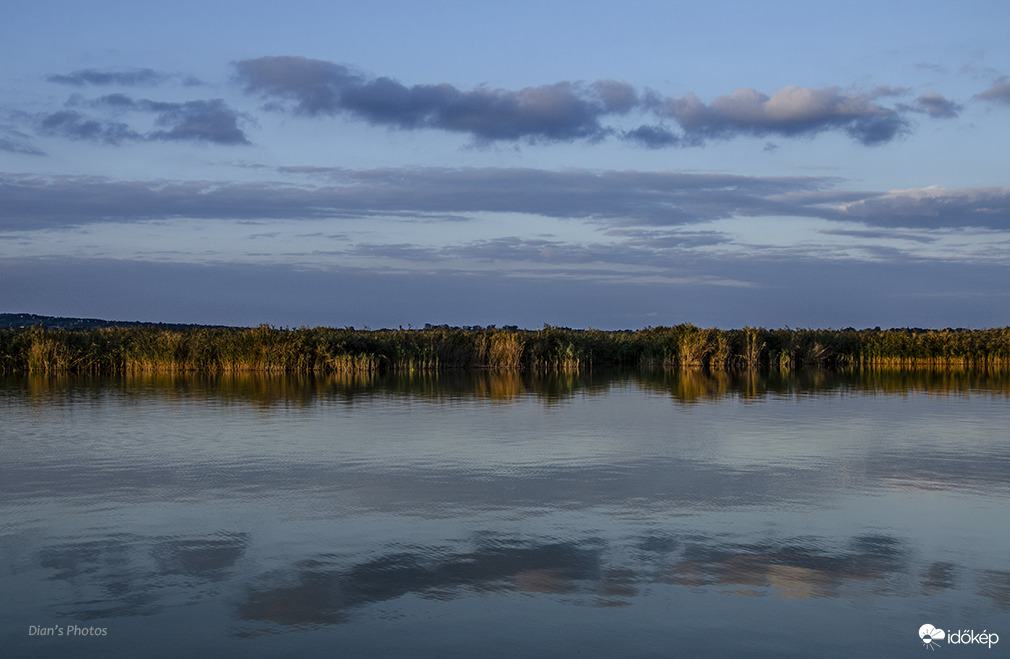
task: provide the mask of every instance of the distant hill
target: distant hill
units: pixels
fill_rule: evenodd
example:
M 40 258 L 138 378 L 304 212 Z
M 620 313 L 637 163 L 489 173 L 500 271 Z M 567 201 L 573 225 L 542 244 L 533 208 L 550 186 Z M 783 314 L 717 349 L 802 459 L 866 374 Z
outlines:
M 137 327 L 151 327 L 170 330 L 189 330 L 203 327 L 208 328 L 219 328 L 225 326 L 172 323 L 160 323 L 137 321 L 113 321 L 100 319 L 84 318 L 55 317 L 24 313 L 0 313 L 0 329 L 7 328 L 19 329 L 33 327 L 40 327 L 52 329 L 91 329 Z

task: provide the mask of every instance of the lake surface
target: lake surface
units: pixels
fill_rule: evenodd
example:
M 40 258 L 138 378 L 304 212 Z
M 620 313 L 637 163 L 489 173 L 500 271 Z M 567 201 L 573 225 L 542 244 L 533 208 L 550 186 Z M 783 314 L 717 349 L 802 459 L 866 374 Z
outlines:
M 918 371 L 780 376 L 616 373 L 540 377 L 486 373 L 375 378 L 243 377 L 0 378 L 0 638 L 5 656 L 59 657 L 210 656 L 484 657 L 817 656 L 922 656 L 921 625 L 1002 635 L 996 646 L 932 641 L 949 656 L 1006 654 L 1010 643 L 1010 379 L 1006 375 Z

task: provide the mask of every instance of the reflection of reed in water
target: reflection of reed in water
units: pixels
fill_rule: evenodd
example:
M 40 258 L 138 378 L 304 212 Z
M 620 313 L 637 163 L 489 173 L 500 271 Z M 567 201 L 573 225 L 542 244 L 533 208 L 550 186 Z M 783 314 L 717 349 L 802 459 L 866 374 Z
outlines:
M 931 395 L 982 395 L 1004 398 L 1010 396 L 1010 372 L 1002 369 L 902 368 L 801 369 L 795 371 L 713 370 L 697 369 L 598 369 L 591 372 L 565 372 L 531 373 L 493 370 L 401 373 L 304 373 L 268 374 L 253 372 L 203 373 L 145 373 L 114 375 L 37 374 L 0 377 L 0 393 L 25 398 L 31 405 L 62 405 L 70 397 L 100 400 L 109 395 L 132 401 L 152 395 L 165 400 L 180 401 L 188 399 L 270 407 L 277 405 L 307 406 L 327 399 L 350 403 L 376 396 L 402 396 L 440 401 L 471 398 L 513 403 L 531 396 L 546 406 L 569 399 L 572 395 L 602 393 L 616 387 L 631 386 L 665 394 L 680 404 L 734 398 L 752 402 L 771 396 L 805 395 L 847 391 L 902 395 L 919 392 Z
M 524 386 L 520 374 L 516 372 L 483 372 L 473 379 L 473 396 L 480 398 L 485 398 L 498 401 L 507 401 L 517 399 L 524 391 Z
M 659 370 L 639 373 L 635 380 L 642 388 L 664 392 L 678 402 L 689 403 L 732 397 L 737 397 L 743 400 L 759 400 L 769 396 L 824 394 L 839 391 L 855 391 L 902 395 L 919 392 L 935 395 L 961 395 L 976 394 L 1004 397 L 1010 396 L 1010 372 L 1000 369 L 994 370 L 931 368 L 853 368 L 844 370 L 804 369 L 786 372 L 778 371 L 710 371 L 702 369 L 678 370 Z

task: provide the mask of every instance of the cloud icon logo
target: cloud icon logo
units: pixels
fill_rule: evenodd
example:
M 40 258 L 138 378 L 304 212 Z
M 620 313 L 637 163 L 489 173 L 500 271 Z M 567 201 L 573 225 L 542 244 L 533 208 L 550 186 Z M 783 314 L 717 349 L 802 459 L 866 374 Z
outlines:
M 918 633 L 920 638 L 925 645 L 931 649 L 933 649 L 935 641 L 939 641 L 945 639 L 945 632 L 941 629 L 937 628 L 930 624 L 924 624 L 919 628 Z

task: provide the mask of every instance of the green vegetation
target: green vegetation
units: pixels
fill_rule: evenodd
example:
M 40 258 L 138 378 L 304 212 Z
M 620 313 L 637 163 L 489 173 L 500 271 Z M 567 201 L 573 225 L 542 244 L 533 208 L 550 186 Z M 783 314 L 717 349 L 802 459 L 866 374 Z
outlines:
M 633 331 L 577 330 L 547 326 L 537 330 L 489 327 L 451 328 L 447 326 L 402 330 L 365 330 L 329 328 L 278 329 L 266 325 L 251 329 L 201 327 L 185 330 L 151 326 L 83 329 L 42 328 L 0 329 L 0 373 L 159 373 L 196 372 L 327 373 L 434 372 L 463 369 L 484 369 L 515 372 L 576 372 L 598 367 L 624 366 L 660 369 L 704 369 L 711 372 L 763 369 L 782 372 L 809 366 L 840 368 L 869 366 L 1002 368 L 1010 366 L 1010 327 L 980 330 L 864 329 L 829 330 L 748 328 L 725 330 L 700 328 L 686 324 Z

